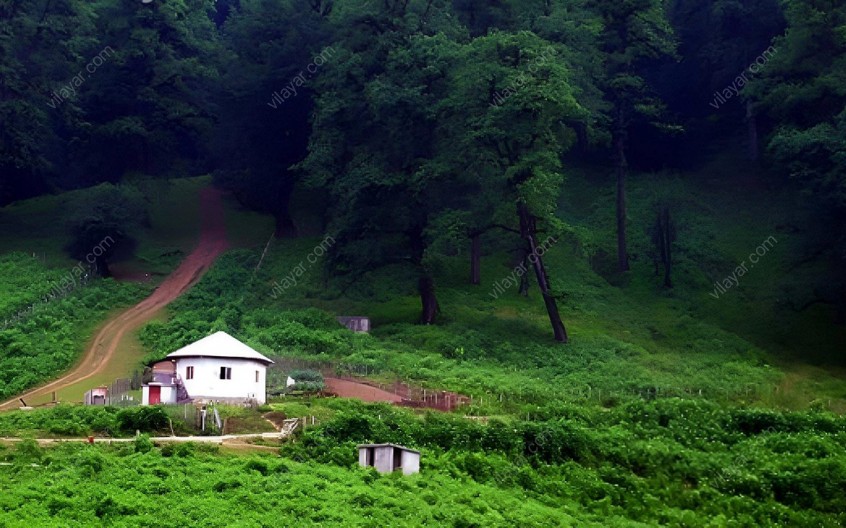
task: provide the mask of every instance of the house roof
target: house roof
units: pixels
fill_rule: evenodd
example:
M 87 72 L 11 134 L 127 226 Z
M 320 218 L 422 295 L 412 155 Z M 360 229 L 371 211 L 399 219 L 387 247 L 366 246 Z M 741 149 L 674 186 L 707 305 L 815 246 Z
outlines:
M 370 448 L 391 447 L 401 449 L 401 450 L 410 452 L 415 453 L 419 455 L 420 453 L 419 451 L 405 447 L 400 445 L 388 443 L 381 443 L 379 444 L 361 444 L 357 446 L 358 449 L 365 448 Z
M 226 333 L 219 331 L 196 342 L 186 346 L 168 355 L 166 359 L 172 359 L 194 357 L 209 357 L 243 359 L 253 360 L 269 364 L 274 363 L 270 359 Z

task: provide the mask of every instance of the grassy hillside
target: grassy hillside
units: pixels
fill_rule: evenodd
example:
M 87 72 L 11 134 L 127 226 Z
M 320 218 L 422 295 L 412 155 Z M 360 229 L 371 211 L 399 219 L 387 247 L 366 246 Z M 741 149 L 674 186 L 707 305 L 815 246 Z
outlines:
M 45 451 L 27 440 L 14 447 L 0 445 L 2 501 L 0 520 L 14 527 L 20 518 L 32 523 L 76 522 L 84 525 L 147 526 L 185 522 L 204 512 L 204 524 L 215 526 L 262 526 L 283 515 L 294 525 L 330 524 L 336 526 L 565 526 L 841 526 L 846 521 L 843 488 L 846 483 L 846 420 L 822 412 L 783 413 L 746 409 L 729 409 L 711 402 L 674 399 L 635 401 L 606 410 L 580 405 L 550 404 L 538 409 L 531 421 L 513 418 L 492 419 L 486 424 L 443 413 L 418 414 L 384 405 L 367 405 L 339 399 L 296 401 L 271 406 L 289 416 L 319 415 L 322 423 L 281 447 L 281 459 L 273 448 L 259 447 L 265 455 L 234 456 L 203 445 L 164 445 L 157 449 L 144 437 L 123 445 L 65 445 Z M 413 476 L 384 475 L 357 467 L 355 444 L 375 440 L 402 443 L 422 449 L 421 474 Z M 130 421 L 129 410 L 88 409 L 76 417 L 86 419 L 93 430 Z M 78 425 L 66 422 L 71 409 L 53 409 L 55 430 Z M 11 422 L 24 423 L 26 415 L 0 415 L 0 431 Z
M 116 279 L 102 280 L 94 277 L 86 264 L 72 260 L 65 250 L 68 243 L 66 213 L 84 200 L 89 191 L 85 189 L 58 195 L 40 197 L 0 209 L 0 303 L 0 399 L 4 399 L 57 375 L 73 365 L 98 326 L 112 313 L 139 301 L 195 247 L 199 234 L 199 189 L 210 184 L 210 177 L 167 181 L 138 180 L 129 183 L 142 191 L 150 218 L 150 223 L 134 233 L 137 243 L 134 253 L 121 254 L 111 266 Z M 272 223 L 266 218 L 244 209 L 231 197 L 226 197 L 227 226 L 232 245 L 236 247 L 261 247 L 272 229 Z M 114 378 L 128 376 L 139 367 L 136 358 L 144 356 L 143 352 L 133 355 L 136 360 L 124 362 L 124 371 L 106 373 L 102 376 L 88 380 L 74 392 L 79 393 L 98 383 L 110 383 Z
M 139 301 L 148 289 L 136 284 L 122 284 L 111 280 L 91 279 L 86 281 L 83 275 L 77 275 L 72 269 L 48 269 L 39 261 L 29 255 L 12 253 L 0 256 L 0 289 L 3 293 L 0 305 L 0 401 L 12 396 L 42 381 L 54 377 L 74 364 L 84 345 L 91 337 L 95 329 L 110 312 Z
M 492 297 L 493 284 L 511 274 L 511 240 L 486 238 L 481 287 L 467 284 L 467 256 L 458 248 L 434 260 L 442 316 L 438 326 L 417 326 L 419 307 L 413 272 L 401 265 L 374 271 L 349 282 L 325 276 L 317 248 L 331 243 L 301 214 L 305 238 L 274 241 L 258 272 L 267 218 L 234 211 L 229 223 L 249 234 L 243 247 L 226 254 L 197 286 L 170 306 L 167 319 L 149 324 L 140 334 L 149 361 L 218 330 L 225 330 L 267 354 L 325 361 L 368 372 L 376 379 L 472 395 L 474 403 L 452 414 L 427 413 L 328 399 L 276 402 L 269 407 L 288 416 L 319 416 L 320 423 L 274 453 L 263 457 L 213 453 L 193 446 L 152 448 L 143 441 L 122 447 L 68 447 L 42 452 L 29 444 L 6 450 L 9 518 L 43 519 L 51 515 L 85 524 L 141 525 L 162 522 L 148 497 L 155 493 L 174 520 L 189 518 L 197 511 L 215 511 L 219 524 L 260 525 L 284 512 L 296 512 L 297 524 L 502 526 L 506 525 L 689 526 L 839 526 L 846 522 L 841 490 L 846 484 L 846 426 L 840 414 L 846 407 L 846 384 L 835 367 L 816 364 L 838 346 L 842 330 L 828 324 L 826 309 L 796 314 L 780 305 L 778 292 L 803 278 L 790 274 L 791 230 L 778 227 L 795 209 L 768 211 L 718 188 L 694 193 L 682 180 L 669 176 L 645 176 L 633 180 L 631 229 L 634 270 L 624 277 L 611 270 L 613 239 L 605 209 L 612 195 L 590 196 L 588 183 L 604 176 L 585 172 L 570 179 L 559 213 L 569 226 L 545 257 L 572 339 L 566 347 L 553 342 L 536 286 L 525 299 L 514 288 Z M 392 440 L 424 450 L 423 474 L 413 478 L 381 477 L 355 467 L 355 443 Z M 648 231 L 657 198 L 673 201 L 677 228 L 675 288 L 663 289 L 651 266 Z M 12 433 L 68 430 L 67 410 L 35 416 L 12 413 L 0 421 L 0 430 Z M 742 281 L 715 300 L 712 282 L 729 273 L 772 234 L 778 241 Z M 15 500 L 19 483 L 40 498 L 49 484 L 45 473 L 30 462 L 50 465 L 50 480 L 80 493 L 25 502 Z M 334 315 L 370 315 L 375 327 L 370 335 L 354 335 L 336 324 Z M 85 415 L 73 430 L 103 434 L 111 420 Z M 805 361 L 798 360 L 816 342 L 818 348 Z M 302 202 L 303 214 L 313 215 L 311 202 Z

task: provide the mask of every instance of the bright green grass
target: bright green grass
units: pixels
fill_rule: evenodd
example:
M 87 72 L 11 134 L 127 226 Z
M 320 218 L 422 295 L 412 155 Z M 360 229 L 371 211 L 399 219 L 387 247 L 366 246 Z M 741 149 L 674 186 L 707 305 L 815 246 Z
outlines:
M 148 292 L 147 288 L 135 284 L 122 284 L 109 279 L 93 279 L 86 284 L 76 284 L 64 293 L 54 298 L 44 297 L 51 292 L 52 284 L 62 281 L 69 271 L 47 269 L 39 262 L 26 255 L 17 253 L 0 256 L 0 288 L 4 294 L 0 303 L 0 364 L 0 401 L 48 379 L 53 378 L 74 364 L 86 342 L 109 313 L 138 301 Z
M 338 398 L 272 405 L 292 415 L 317 415 L 320 422 L 281 447 L 282 457 L 215 455 L 217 447 L 185 445 L 154 447 L 144 437 L 132 443 L 110 446 L 66 445 L 43 451 L 30 441 L 5 449 L 0 443 L 0 522 L 61 523 L 126 526 L 185 524 L 262 526 L 284 512 L 287 524 L 349 526 L 507 526 L 770 526 L 835 527 L 844 521 L 842 486 L 846 483 L 845 420 L 827 413 L 785 413 L 728 408 L 707 402 L 678 400 L 636 401 L 608 410 L 558 404 L 544 406 L 530 422 L 518 419 L 484 424 L 444 413 L 419 414 L 382 404 L 367 405 Z M 383 475 L 357 467 L 356 444 L 374 441 L 399 443 L 422 450 L 421 474 L 413 476 Z M 31 424 L 57 431 L 75 425 L 67 419 L 76 416 L 95 429 L 126 420 L 109 408 L 64 407 L 48 410 L 0 415 L 0 430 Z M 198 511 L 216 515 L 200 518 Z
M 20 465 L 1 467 L 0 521 L 6 526 L 55 526 L 57 522 L 85 526 L 186 526 L 201 525 L 211 527 L 284 525 L 289 526 L 410 526 L 437 525 L 460 526 L 513 526 L 517 525 L 602 526 L 597 522 L 576 519 L 573 515 L 519 492 L 457 480 L 440 471 L 408 478 L 381 477 L 368 470 L 334 467 L 313 463 L 299 463 L 267 457 L 216 456 L 177 449 L 175 456 L 163 457 L 158 448 L 148 453 L 133 453 L 132 445 L 118 449 L 69 446 L 50 451 L 50 469 Z

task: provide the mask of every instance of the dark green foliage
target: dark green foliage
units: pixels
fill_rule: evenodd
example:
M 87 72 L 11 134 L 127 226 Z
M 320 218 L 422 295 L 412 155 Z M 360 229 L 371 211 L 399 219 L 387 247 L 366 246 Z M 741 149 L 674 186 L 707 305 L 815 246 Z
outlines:
M 154 448 L 153 444 L 148 435 L 139 435 L 134 442 L 134 449 L 136 453 L 146 453 L 150 452 Z
M 14 452 L 16 461 L 31 463 L 35 464 L 41 462 L 45 455 L 44 449 L 34 440 L 30 438 L 25 438 L 20 440 L 15 447 L 15 452 Z
M 164 431 L 168 426 L 168 417 L 162 406 L 140 406 L 121 409 L 116 416 L 119 429 L 125 433 L 133 432 L 137 430 L 147 432 Z
M 85 262 L 97 273 L 105 277 L 110 276 L 108 263 L 117 251 L 131 251 L 135 243 L 136 230 L 149 220 L 141 193 L 131 189 L 104 184 L 85 193 L 83 199 L 74 204 L 66 221 L 69 227 L 71 241 L 67 249 L 71 256 Z
M 190 457 L 194 455 L 196 451 L 197 444 L 188 442 L 180 442 L 176 443 L 169 443 L 162 446 L 161 453 L 163 457 Z
M 151 361 L 221 329 L 269 355 L 336 363 L 339 372 L 357 372 L 434 391 L 452 390 L 474 397 L 461 416 L 317 399 L 280 404 L 288 415 L 318 415 L 320 423 L 281 448 L 284 457 L 218 457 L 205 446 L 173 444 L 157 449 L 146 435 L 121 447 L 60 446 L 46 453 L 30 440 L 0 453 L 15 464 L 0 467 L 0 525 L 235 525 L 278 525 L 281 512 L 302 524 L 400 526 L 841 526 L 846 524 L 846 429 L 842 416 L 775 409 L 842 406 L 842 385 L 813 370 L 793 395 L 766 351 L 837 352 L 842 335 L 820 321 L 846 313 L 844 278 L 844 8 L 832 1 L 544 1 L 233 1 L 183 0 L 136 2 L 58 0 L 46 2 L 5 2 L 0 11 L 0 203 L 49 190 L 118 180 L 129 170 L 159 175 L 217 168 L 216 177 L 244 205 L 276 215 L 278 234 L 293 234 L 291 199 L 309 187 L 307 234 L 332 233 L 332 248 L 284 293 L 270 286 L 292 272 L 321 241 L 306 239 L 272 247 L 258 272 L 256 251 L 233 251 L 141 336 Z M 4 286 L 0 312 L 13 323 L 0 331 L 0 398 L 18 392 L 67 367 L 102 314 L 139 297 L 143 290 L 99 280 L 79 292 L 50 292 L 62 278 L 21 255 L 0 262 Z M 513 271 L 518 203 L 524 223 L 558 240 L 545 258 L 552 282 L 548 297 L 560 303 L 575 331 L 568 348 L 548 345 L 535 291 L 489 296 L 487 287 L 465 287 L 467 237 L 483 231 L 483 285 Z M 61 407 L 0 415 L 0 435 L 66 436 L 154 434 L 170 429 L 163 409 Z M 720 170 L 640 177 L 624 188 L 628 164 L 661 167 L 692 162 L 651 152 L 669 148 L 664 100 L 705 139 L 681 140 L 695 147 L 727 143 L 747 133 L 753 152 L 758 131 L 769 146 L 759 167 L 733 164 L 715 183 L 732 182 L 728 192 L 702 190 Z M 106 186 L 74 212 L 72 253 L 81 259 L 105 236 L 130 240 L 143 215 L 134 197 Z M 405 478 L 356 468 L 356 443 L 388 441 L 423 449 L 423 476 Z M 767 235 L 773 231 L 784 245 L 731 298 L 709 300 L 710 286 Z M 673 256 L 673 292 L 659 291 L 645 260 L 656 203 L 673 208 L 661 249 Z M 721 117 L 709 113 L 708 100 L 764 49 L 775 35 L 776 55 Z M 41 99 L 107 45 L 117 48 L 77 95 L 50 111 Z M 331 46 L 330 62 L 301 86 L 297 101 L 264 105 L 319 53 Z M 608 138 L 614 139 L 622 203 L 616 208 L 607 182 L 608 162 L 582 176 L 575 168 L 585 160 L 608 159 Z M 334 321 L 341 314 L 369 314 L 374 322 L 372 336 L 353 335 Z M 623 278 L 604 261 L 613 252 L 614 209 L 624 247 Z M 811 197 L 809 210 L 795 216 L 794 188 Z M 667 8 L 682 40 L 677 65 Z M 292 373 L 309 391 L 320 388 L 321 379 Z M 52 299 L 18 319 L 16 314 L 52 293 Z M 215 126 L 214 157 L 205 145 Z
M 309 370 L 293 370 L 286 375 L 295 380 L 295 384 L 288 388 L 289 391 L 318 392 L 322 391 L 325 387 L 325 383 L 323 375 L 319 371 Z

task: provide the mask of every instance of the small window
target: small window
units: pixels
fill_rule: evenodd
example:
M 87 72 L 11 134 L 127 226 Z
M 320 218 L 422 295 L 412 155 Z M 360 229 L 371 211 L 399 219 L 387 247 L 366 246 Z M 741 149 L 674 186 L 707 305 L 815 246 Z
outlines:
M 260 382 L 260 371 L 256 370 L 255 373 L 255 382 L 258 383 Z
M 220 367 L 220 379 L 225 380 L 230 380 L 231 378 L 231 373 L 232 369 L 228 367 Z
M 189 366 L 187 367 L 186 368 L 186 380 L 190 380 L 194 378 L 194 368 L 193 366 Z

